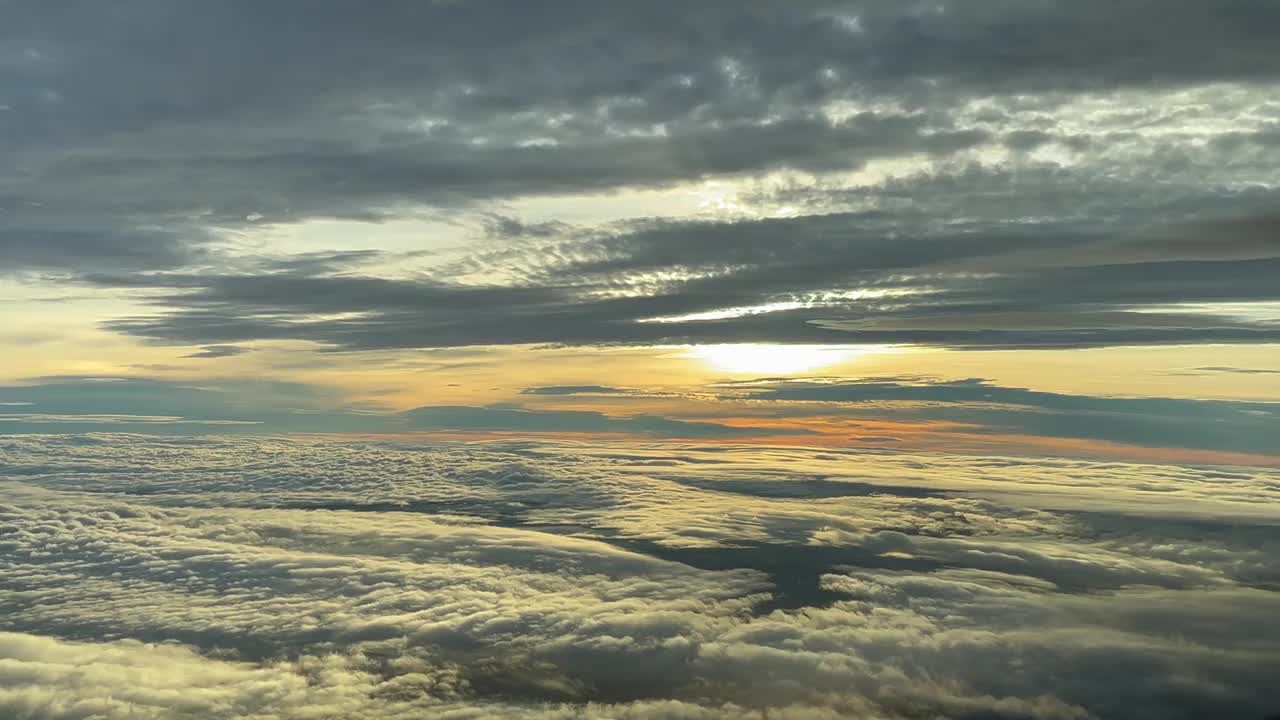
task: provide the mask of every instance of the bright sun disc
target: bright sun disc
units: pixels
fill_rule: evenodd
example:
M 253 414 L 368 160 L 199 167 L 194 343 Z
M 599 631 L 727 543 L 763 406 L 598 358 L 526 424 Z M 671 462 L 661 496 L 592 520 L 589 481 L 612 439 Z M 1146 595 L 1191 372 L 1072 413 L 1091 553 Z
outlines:
M 787 345 L 783 344 L 725 344 L 692 346 L 684 356 L 702 361 L 717 371 L 734 374 L 754 374 L 787 375 L 807 372 L 842 363 L 871 353 L 882 352 L 885 348 L 865 346 Z

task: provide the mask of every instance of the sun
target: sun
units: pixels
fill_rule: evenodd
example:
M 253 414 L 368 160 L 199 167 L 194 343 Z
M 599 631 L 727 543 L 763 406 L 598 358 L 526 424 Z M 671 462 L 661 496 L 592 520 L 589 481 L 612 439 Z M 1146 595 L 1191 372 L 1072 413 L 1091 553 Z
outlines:
M 883 352 L 885 348 L 872 346 L 802 345 L 774 344 L 719 344 L 692 346 L 683 356 L 701 361 L 717 371 L 733 374 L 770 375 L 790 375 L 808 372 L 832 366 L 874 353 Z

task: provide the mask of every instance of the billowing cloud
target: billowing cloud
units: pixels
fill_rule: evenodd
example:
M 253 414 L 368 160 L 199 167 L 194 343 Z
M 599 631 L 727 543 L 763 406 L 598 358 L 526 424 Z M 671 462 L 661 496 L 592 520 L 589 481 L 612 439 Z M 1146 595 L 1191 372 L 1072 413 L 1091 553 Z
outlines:
M 0 438 L 7 462 L 0 542 L 0 709 L 29 717 L 302 717 L 327 712 L 352 717 L 594 717 L 1193 718 L 1215 713 L 1260 717 L 1280 643 L 1264 620 L 1278 610 L 1273 506 L 1274 476 L 1145 466 L 1025 460 L 1009 462 L 808 451 L 659 449 L 623 444 L 581 446 L 319 443 L 264 439 L 156 439 L 104 436 Z M 1210 522 L 1190 489 L 1199 484 L 1229 485 L 1239 499 Z

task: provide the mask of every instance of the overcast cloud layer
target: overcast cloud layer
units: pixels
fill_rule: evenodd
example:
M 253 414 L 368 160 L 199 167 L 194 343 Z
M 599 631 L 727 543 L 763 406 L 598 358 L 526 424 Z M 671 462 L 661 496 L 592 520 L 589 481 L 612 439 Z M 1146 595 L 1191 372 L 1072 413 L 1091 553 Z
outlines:
M 530 717 L 535 718 L 1143 718 L 1263 717 L 1275 708 L 1272 668 L 1280 661 L 1277 477 L 1273 472 L 1201 470 L 1109 463 L 629 445 L 404 445 L 92 435 L 0 438 L 5 468 L 0 523 L 0 714 L 32 718 Z
M 343 349 L 546 343 L 580 344 L 760 341 L 914 343 L 966 348 L 1277 342 L 1276 312 L 1233 313 L 1230 304 L 1280 301 L 1276 179 L 1280 172 L 1280 63 L 1272 46 L 1280 12 L 1269 0 L 1069 2 L 461 2 L 321 3 L 257 2 L 10 2 L 0 7 L 0 271 L 68 285 L 146 290 L 155 312 L 102 318 L 107 328 L 154 342 L 220 346 L 295 338 Z M 330 237 L 303 259 L 229 249 L 236 234 L 331 217 L 377 222 L 428 215 L 471 231 L 475 249 L 404 275 L 369 268 L 379 252 L 349 253 Z M 519 203 L 538 197 L 567 198 L 699 185 L 709 179 L 728 183 L 719 217 L 670 217 L 660 204 L 623 224 L 523 216 Z

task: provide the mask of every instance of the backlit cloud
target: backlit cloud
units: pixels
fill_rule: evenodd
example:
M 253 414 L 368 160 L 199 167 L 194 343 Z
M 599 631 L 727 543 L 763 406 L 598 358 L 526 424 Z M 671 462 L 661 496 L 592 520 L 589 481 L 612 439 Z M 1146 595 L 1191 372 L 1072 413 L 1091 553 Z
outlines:
M 1274 494 L 1274 477 L 1086 463 L 1011 461 L 1001 470 L 984 461 L 788 451 L 790 457 L 616 444 L 594 448 L 291 442 L 278 440 L 167 440 L 104 436 L 0 439 L 6 458 L 0 651 L 0 708 L 31 717 L 302 717 L 320 711 L 353 717 L 474 716 L 548 717 L 980 716 L 1006 718 L 1199 717 L 1210 711 L 1260 716 L 1280 640 L 1266 630 L 1276 605 L 1275 515 L 1248 495 Z M 1181 490 L 1197 481 L 1229 485 L 1240 501 L 1212 522 L 1180 520 L 1177 509 L 1204 508 Z M 1174 500 L 1161 508 L 1138 499 L 1148 493 Z M 741 481 L 744 466 L 757 469 L 755 484 Z M 1136 673 L 1139 683 L 1115 683 L 1122 672 Z
M 0 718 L 31 720 L 494 720 L 1187 720 L 1274 717 L 1280 651 L 1280 180 L 1280 4 L 1270 0 L 645 0 L 311 0 L 0 0 Z

